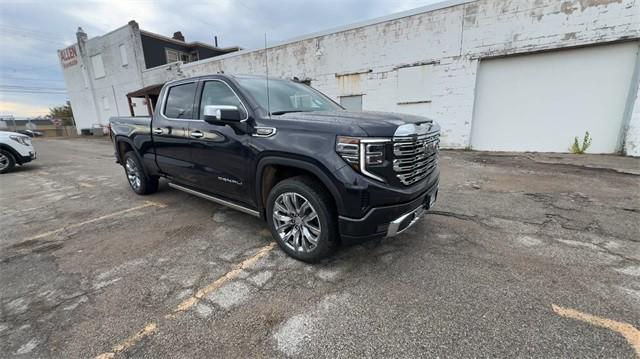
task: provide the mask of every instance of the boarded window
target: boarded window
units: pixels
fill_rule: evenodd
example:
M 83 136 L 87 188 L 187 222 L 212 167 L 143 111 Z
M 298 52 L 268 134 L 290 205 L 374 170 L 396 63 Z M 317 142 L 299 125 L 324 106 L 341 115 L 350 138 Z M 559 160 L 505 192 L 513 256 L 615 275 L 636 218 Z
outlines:
M 340 103 L 346 110 L 350 111 L 361 112 L 362 110 L 362 95 L 357 95 L 355 96 L 344 96 L 340 97 Z
M 398 69 L 398 75 L 397 100 L 398 104 L 429 103 L 432 98 L 433 76 L 433 65 L 423 65 L 419 66 L 406 67 Z
M 93 65 L 94 77 L 96 79 L 104 77 L 105 77 L 105 72 L 102 58 L 100 54 L 91 57 L 92 67 Z
M 128 65 L 128 61 L 126 48 L 124 44 L 120 44 L 122 45 L 119 45 L 119 49 L 121 61 L 122 66 L 126 66 Z

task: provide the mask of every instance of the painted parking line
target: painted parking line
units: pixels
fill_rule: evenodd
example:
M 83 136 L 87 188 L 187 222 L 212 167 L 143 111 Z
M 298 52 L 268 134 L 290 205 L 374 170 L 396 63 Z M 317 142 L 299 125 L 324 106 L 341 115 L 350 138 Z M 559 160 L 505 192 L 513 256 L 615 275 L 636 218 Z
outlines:
M 562 307 L 556 305 L 552 305 L 552 308 L 555 313 L 561 316 L 585 322 L 595 326 L 597 326 L 609 329 L 622 335 L 634 349 L 638 357 L 640 358 L 640 330 L 639 330 L 629 323 L 621 322 L 578 311 L 574 309 Z
M 176 307 L 173 314 L 166 316 L 168 318 L 176 313 L 184 311 L 190 308 L 199 302 L 203 298 L 212 292 L 216 290 L 226 283 L 236 278 L 241 274 L 243 270 L 252 266 L 260 259 L 270 252 L 275 247 L 276 243 L 273 242 L 268 245 L 263 247 L 253 256 L 236 265 L 233 269 L 213 282 L 198 291 L 192 296 L 186 299 Z
M 18 243 L 27 242 L 43 238 L 62 232 L 66 230 L 77 228 L 89 224 L 101 221 L 108 219 L 127 213 L 140 210 L 145 208 L 152 207 L 165 208 L 168 206 L 161 203 L 149 201 L 145 201 L 145 203 L 141 205 L 123 210 L 115 212 L 105 215 L 81 222 L 69 225 L 50 231 L 39 234 L 25 239 Z
M 141 330 L 113 347 L 113 352 L 103 353 L 95 357 L 95 359 L 110 359 L 115 357 L 115 355 L 124 351 L 125 351 L 146 337 L 156 332 L 157 328 L 157 323 L 149 323 Z
M 232 270 L 223 275 L 211 283 L 197 291 L 194 295 L 181 302 L 171 313 L 164 316 L 164 320 L 170 320 L 174 318 L 179 314 L 187 310 L 197 304 L 200 300 L 221 287 L 226 283 L 236 278 L 241 274 L 242 270 L 252 267 L 257 261 L 265 256 L 277 245 L 274 241 L 258 250 L 254 255 L 235 265 Z M 150 322 L 141 330 L 112 347 L 112 351 L 97 355 L 94 359 L 107 359 L 114 358 L 116 354 L 121 353 L 132 347 L 145 338 L 157 332 L 159 326 L 154 322 Z

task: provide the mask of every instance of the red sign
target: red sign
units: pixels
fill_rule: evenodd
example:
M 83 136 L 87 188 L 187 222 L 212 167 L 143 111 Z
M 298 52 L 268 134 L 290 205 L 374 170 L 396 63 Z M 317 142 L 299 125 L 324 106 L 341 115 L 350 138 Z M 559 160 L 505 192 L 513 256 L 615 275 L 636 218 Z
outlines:
M 59 55 L 61 63 L 65 69 L 66 68 L 77 64 L 77 51 L 75 45 L 74 45 L 59 51 Z

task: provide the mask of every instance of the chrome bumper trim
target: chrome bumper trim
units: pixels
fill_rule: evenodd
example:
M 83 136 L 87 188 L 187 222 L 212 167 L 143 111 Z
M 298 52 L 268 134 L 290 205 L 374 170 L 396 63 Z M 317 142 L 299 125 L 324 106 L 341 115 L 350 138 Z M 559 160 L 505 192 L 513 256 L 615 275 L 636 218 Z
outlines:
M 387 232 L 386 237 L 392 237 L 397 235 L 403 232 L 412 226 L 421 218 L 425 211 L 426 211 L 423 204 L 415 209 L 399 217 L 390 223 Z M 413 218 L 409 224 L 405 227 L 399 230 L 399 228 L 403 221 L 409 217 L 413 215 Z

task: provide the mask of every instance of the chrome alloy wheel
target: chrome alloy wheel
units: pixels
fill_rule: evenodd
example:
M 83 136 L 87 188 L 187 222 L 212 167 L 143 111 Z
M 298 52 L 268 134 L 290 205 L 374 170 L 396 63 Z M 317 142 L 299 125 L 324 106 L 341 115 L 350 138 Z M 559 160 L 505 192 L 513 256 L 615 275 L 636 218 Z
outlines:
M 316 211 L 308 200 L 300 194 L 292 192 L 281 193 L 276 199 L 273 208 L 273 222 L 277 233 L 285 245 L 295 251 L 300 252 L 310 252 L 316 248 L 321 232 L 321 225 Z
M 139 191 L 141 184 L 141 175 L 137 165 L 133 159 L 129 158 L 126 161 L 125 167 L 128 180 L 130 184 L 135 191 Z
M 0 172 L 8 167 L 10 162 L 8 157 L 5 154 L 1 153 L 0 154 Z

